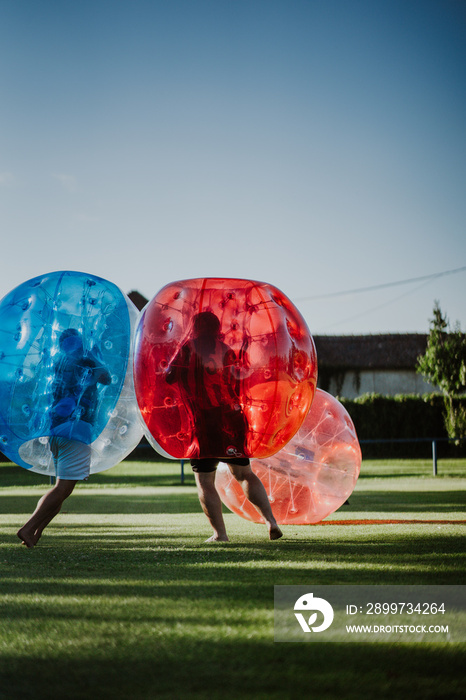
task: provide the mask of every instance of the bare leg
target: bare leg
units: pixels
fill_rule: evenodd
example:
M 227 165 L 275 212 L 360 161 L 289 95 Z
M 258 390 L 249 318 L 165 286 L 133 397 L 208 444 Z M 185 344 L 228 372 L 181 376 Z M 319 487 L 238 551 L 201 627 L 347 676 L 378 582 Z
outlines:
M 24 543 L 29 548 L 34 547 L 41 535 L 43 530 L 60 511 L 64 501 L 72 492 L 77 482 L 73 480 L 68 480 L 58 479 L 53 488 L 41 497 L 34 512 L 29 520 L 18 530 L 17 535 Z
M 214 532 L 213 536 L 206 541 L 229 541 L 226 531 L 223 517 L 221 500 L 215 487 L 215 479 L 216 471 L 211 472 L 195 472 L 195 478 L 198 491 L 198 496 L 203 510 L 209 521 Z
M 248 499 L 259 511 L 265 520 L 268 530 L 270 540 L 279 539 L 283 534 L 276 521 L 269 502 L 266 491 L 261 481 L 254 473 L 249 465 L 245 466 L 241 466 L 229 464 L 230 471 L 241 486 L 245 495 Z

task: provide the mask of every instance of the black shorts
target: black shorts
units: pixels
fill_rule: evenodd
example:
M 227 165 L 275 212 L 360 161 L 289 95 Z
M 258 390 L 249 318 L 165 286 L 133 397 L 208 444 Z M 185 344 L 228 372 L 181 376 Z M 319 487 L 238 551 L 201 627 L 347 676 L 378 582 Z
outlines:
M 193 472 L 200 473 L 207 473 L 215 471 L 220 461 L 233 465 L 240 466 L 248 466 L 250 462 L 248 458 L 230 458 L 228 459 L 206 458 L 204 459 L 191 459 L 190 462 Z

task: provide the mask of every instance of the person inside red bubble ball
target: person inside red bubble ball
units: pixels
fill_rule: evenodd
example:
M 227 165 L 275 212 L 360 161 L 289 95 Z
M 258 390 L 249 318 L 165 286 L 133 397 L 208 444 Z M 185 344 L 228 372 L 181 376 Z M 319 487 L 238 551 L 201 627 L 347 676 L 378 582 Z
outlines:
M 195 476 L 200 504 L 213 530 L 213 535 L 207 541 L 228 541 L 222 510 L 221 500 L 215 486 L 216 469 L 220 461 L 225 462 L 240 485 L 246 497 L 258 509 L 265 521 L 271 541 L 280 538 L 282 533 L 275 519 L 263 484 L 251 469 L 249 458 L 245 454 L 247 423 L 238 398 L 238 379 L 236 373 L 236 355 L 221 339 L 219 318 L 212 312 L 204 311 L 194 316 L 192 338 L 184 344 L 168 368 L 165 380 L 170 384 L 179 383 L 185 403 L 195 421 L 200 455 L 207 454 L 219 456 L 191 458 L 190 462 Z

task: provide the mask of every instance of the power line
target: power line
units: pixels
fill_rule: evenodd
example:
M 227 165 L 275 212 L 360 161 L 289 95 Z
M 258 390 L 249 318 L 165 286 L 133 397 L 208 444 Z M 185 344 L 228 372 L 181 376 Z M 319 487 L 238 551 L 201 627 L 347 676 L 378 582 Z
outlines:
M 414 293 L 429 283 L 430 280 L 428 279 L 414 289 L 405 292 L 390 300 L 386 302 L 366 310 L 362 312 L 350 317 L 346 317 L 338 322 L 335 322 L 325 327 L 323 330 L 327 330 L 348 322 L 361 318 L 392 304 L 401 299 Z
M 403 285 L 416 282 L 427 281 L 444 276 L 449 275 L 456 274 L 460 272 L 466 271 L 466 266 L 454 269 L 429 275 L 393 282 L 386 283 L 372 286 L 359 288 L 337 292 L 298 298 L 294 300 L 298 302 L 318 300 L 322 299 L 373 291 L 380 289 Z

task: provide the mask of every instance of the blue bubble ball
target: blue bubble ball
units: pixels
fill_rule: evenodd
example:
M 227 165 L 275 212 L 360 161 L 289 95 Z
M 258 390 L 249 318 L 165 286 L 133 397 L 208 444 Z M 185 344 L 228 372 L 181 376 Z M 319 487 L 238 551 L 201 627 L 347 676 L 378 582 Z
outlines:
M 133 340 L 139 315 L 131 300 L 113 283 L 91 274 L 69 271 L 59 271 L 36 277 L 23 283 L 6 295 L 0 303 L 0 450 L 12 461 L 29 470 L 53 476 L 55 471 L 49 440 L 54 436 L 64 437 L 91 445 L 91 473 L 102 471 L 118 463 L 134 449 L 141 439 L 143 432 L 133 383 Z

